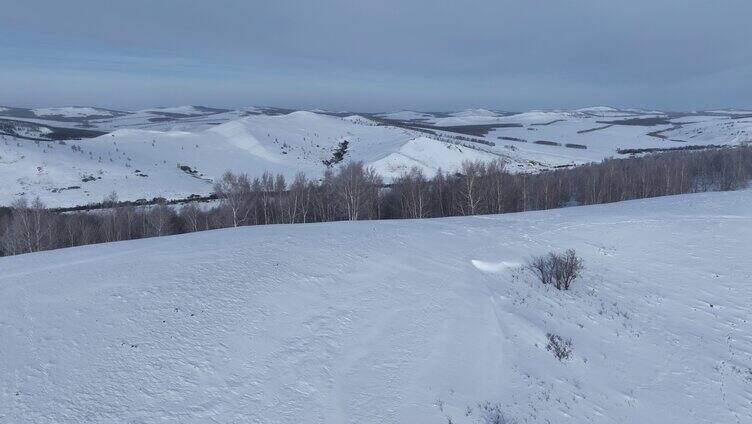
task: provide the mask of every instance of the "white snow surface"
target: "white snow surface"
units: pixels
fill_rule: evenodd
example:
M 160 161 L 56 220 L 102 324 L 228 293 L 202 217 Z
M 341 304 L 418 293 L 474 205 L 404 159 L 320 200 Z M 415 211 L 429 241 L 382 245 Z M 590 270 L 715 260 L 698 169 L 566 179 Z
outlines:
M 202 115 L 208 113 L 194 106 L 190 105 L 182 105 L 184 106 L 165 107 L 161 107 L 149 109 L 144 110 L 139 112 L 158 112 L 175 114 L 184 115 Z
M 594 113 L 605 113 L 618 112 L 619 110 L 615 108 L 607 106 L 591 106 L 593 107 L 589 107 L 581 108 L 576 110 L 577 112 Z
M 486 109 L 480 108 L 474 109 L 468 109 L 452 113 L 451 115 L 457 117 L 495 117 L 499 115 L 492 111 Z
M 75 248 L 0 259 L 0 423 L 148 422 L 217 423 L 440 423 L 482 423 L 477 403 L 489 401 L 520 423 L 752 423 L 752 328 L 750 324 L 752 213 L 752 190 L 736 192 L 709 193 L 507 215 L 439 219 L 249 227 Z M 543 286 L 518 268 L 530 255 L 574 247 L 585 261 L 586 271 L 567 293 Z M 546 348 L 548 332 L 573 340 L 572 358 L 560 362 Z
M 402 111 L 392 112 L 379 114 L 379 116 L 386 119 L 407 120 L 422 120 L 429 119 L 433 118 L 433 115 L 428 113 L 404 110 Z
M 431 176 L 435 175 L 439 169 L 446 170 L 459 170 L 464 161 L 478 161 L 489 162 L 499 156 L 462 146 L 441 142 L 425 137 L 419 137 L 405 143 L 395 152 L 370 164 L 379 175 L 396 176 L 408 172 L 414 167 L 418 168 L 426 175 Z
M 717 110 L 713 110 L 708 112 L 725 114 L 738 115 L 752 115 L 752 110 L 729 109 L 728 109 L 721 109 Z
M 106 110 L 89 107 L 54 107 L 50 108 L 40 108 L 32 109 L 33 113 L 38 116 L 43 117 L 60 116 L 68 118 L 72 118 L 94 116 L 112 116 L 112 113 Z

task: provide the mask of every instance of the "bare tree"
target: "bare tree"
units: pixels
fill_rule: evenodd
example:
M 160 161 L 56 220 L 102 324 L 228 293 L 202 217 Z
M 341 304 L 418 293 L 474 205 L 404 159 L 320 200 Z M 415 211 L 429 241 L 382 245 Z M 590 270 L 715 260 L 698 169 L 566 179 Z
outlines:
M 422 171 L 416 167 L 412 167 L 409 172 L 403 174 L 392 182 L 392 189 L 400 204 L 400 213 L 402 217 L 411 218 L 423 218 L 428 216 L 430 200 L 428 188 L 428 183 Z
M 251 190 L 247 174 L 236 175 L 230 172 L 226 172 L 218 182 L 214 186 L 214 192 L 221 200 L 221 204 L 229 210 L 231 221 L 231 226 L 236 227 L 244 223 L 248 216 L 249 211 L 248 202 Z
M 24 196 L 11 203 L 11 216 L 9 222 L 9 227 L 4 233 L 4 250 L 13 254 L 35 252 L 49 249 L 55 246 L 54 218 L 39 198 L 35 198 L 30 204 Z
M 260 192 L 261 203 L 263 219 L 263 224 L 272 224 L 272 211 L 274 192 L 274 176 L 269 172 L 264 172 L 261 179 Z
M 149 230 L 147 234 L 151 236 L 162 236 L 172 234 L 172 220 L 175 214 L 173 209 L 164 202 L 161 202 L 150 208 L 146 216 L 147 225 Z
M 103 215 L 106 219 L 101 220 L 101 230 L 104 241 L 115 241 L 120 239 L 119 231 L 120 227 L 118 224 L 118 197 L 117 192 L 113 191 L 102 200 L 102 206 L 107 210 Z
M 364 167 L 363 162 L 352 162 L 342 167 L 336 177 L 334 182 L 337 194 L 340 200 L 345 219 L 349 220 L 370 219 L 378 217 L 378 194 L 379 188 L 382 183 L 381 179 L 372 168 Z
M 180 216 L 183 221 L 185 230 L 188 232 L 196 232 L 200 230 L 201 226 L 201 211 L 194 203 L 190 203 L 183 206 L 180 211 Z
M 464 215 L 476 215 L 482 198 L 479 192 L 479 181 L 481 176 L 485 171 L 485 165 L 481 162 L 472 162 L 466 161 L 462 163 L 461 171 L 462 177 L 461 188 L 462 200 L 460 207 Z
M 487 195 L 490 208 L 489 212 L 496 213 L 503 213 L 505 209 L 505 195 L 507 174 L 506 171 L 506 164 L 501 159 L 495 160 L 487 164 L 486 171 L 488 182 Z
M 288 195 L 286 199 L 285 216 L 286 223 L 306 222 L 308 217 L 308 210 L 310 202 L 310 188 L 304 173 L 298 173 L 290 187 Z

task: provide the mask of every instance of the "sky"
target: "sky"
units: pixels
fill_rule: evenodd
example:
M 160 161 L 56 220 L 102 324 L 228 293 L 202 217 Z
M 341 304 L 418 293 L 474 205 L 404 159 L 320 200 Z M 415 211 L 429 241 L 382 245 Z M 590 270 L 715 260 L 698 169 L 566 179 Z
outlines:
M 112 0 L 3 0 L 0 16 L 0 105 L 25 107 L 42 106 L 88 105 L 128 110 L 157 106 L 195 104 L 217 107 L 266 106 L 361 111 L 366 112 L 405 109 L 440 111 L 479 107 L 508 111 L 542 108 L 571 108 L 597 105 L 685 110 L 752 107 L 752 1 L 746 0 L 354 0 Z

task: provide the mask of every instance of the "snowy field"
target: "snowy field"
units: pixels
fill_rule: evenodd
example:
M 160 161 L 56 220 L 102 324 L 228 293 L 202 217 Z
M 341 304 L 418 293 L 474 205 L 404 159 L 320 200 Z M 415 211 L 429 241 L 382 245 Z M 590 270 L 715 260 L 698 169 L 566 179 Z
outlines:
M 62 107 L 58 108 L 42 108 L 32 109 L 32 111 L 36 116 L 43 117 L 54 117 L 56 116 L 66 118 L 79 118 L 93 116 L 110 116 L 113 114 L 106 110 L 99 109 L 88 107 Z
M 448 423 L 482 423 L 480 403 L 489 402 L 520 423 L 752 423 L 752 261 L 748 260 L 752 237 L 752 190 L 708 193 L 518 214 L 440 219 L 250 227 L 59 250 L 0 259 L 0 422 L 17 423 L 143 422 L 220 423 Z M 575 248 L 585 261 L 586 272 L 568 293 L 545 287 L 515 268 L 532 255 L 565 248 Z M 546 348 L 548 332 L 572 340 L 572 358 L 560 362 Z

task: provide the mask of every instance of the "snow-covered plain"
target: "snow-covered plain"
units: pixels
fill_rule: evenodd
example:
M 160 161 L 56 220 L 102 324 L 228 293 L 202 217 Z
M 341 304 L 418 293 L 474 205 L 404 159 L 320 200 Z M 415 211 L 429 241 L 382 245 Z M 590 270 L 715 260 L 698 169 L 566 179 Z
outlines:
M 68 118 L 76 118 L 94 116 L 112 116 L 112 113 L 106 110 L 89 107 L 60 107 L 56 108 L 38 108 L 31 110 L 35 115 L 41 117 L 51 117 L 58 116 Z
M 183 105 L 185 106 L 167 107 L 163 107 L 145 110 L 141 112 L 162 113 L 174 114 L 181 115 L 191 116 L 198 115 L 206 115 L 207 112 L 195 106 L 189 105 Z
M 321 176 L 325 168 L 322 161 L 330 158 L 343 140 L 350 142 L 345 160 L 359 160 L 377 169 L 387 182 L 416 165 L 430 177 L 439 169 L 455 172 L 465 160 L 504 160 L 511 172 L 533 172 L 554 167 L 576 165 L 621 156 L 619 149 L 677 148 L 689 145 L 734 145 L 752 141 L 752 115 L 731 111 L 697 112 L 681 114 L 597 107 L 574 110 L 542 110 L 511 114 L 479 109 L 440 113 L 406 111 L 378 114 L 356 114 L 320 111 L 299 111 L 253 107 L 231 110 L 191 106 L 178 106 L 127 112 L 85 107 L 0 110 L 0 176 L 7 182 L 0 187 L 0 205 L 7 205 L 20 196 L 39 197 L 50 206 L 71 206 L 96 202 L 115 189 L 124 201 L 158 196 L 170 198 L 209 194 L 213 182 L 226 171 L 245 172 L 254 178 L 267 170 L 291 178 L 300 171 L 315 179 Z M 76 132 L 93 130 L 108 133 L 94 138 L 73 141 Z M 61 131 L 73 132 L 72 136 L 58 143 Z M 196 173 L 182 171 L 180 166 L 187 166 Z
M 752 423 L 752 263 L 749 258 L 752 229 L 752 190 L 708 193 L 518 214 L 440 219 L 250 227 L 59 250 L 0 259 L 0 422 L 69 423 L 77 422 L 284 423 L 414 423 L 482 423 L 477 404 L 488 401 L 522 423 Z M 516 267 L 530 256 L 573 247 L 584 259 L 587 271 L 568 293 L 542 286 Z M 560 363 L 546 348 L 548 332 L 573 340 L 573 357 Z

